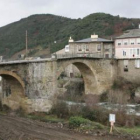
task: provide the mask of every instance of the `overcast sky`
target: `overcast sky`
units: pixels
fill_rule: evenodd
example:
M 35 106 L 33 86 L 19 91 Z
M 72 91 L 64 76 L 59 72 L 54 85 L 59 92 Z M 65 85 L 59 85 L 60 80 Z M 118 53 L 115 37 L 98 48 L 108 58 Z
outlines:
M 100 12 L 109 13 L 113 15 L 119 15 L 122 17 L 140 18 L 140 0 L 0 0 L 0 27 L 21 19 L 29 16 L 35 14 L 46 14 L 48 13 L 67 17 L 74 18 L 81 18 L 86 16 L 92 13 Z

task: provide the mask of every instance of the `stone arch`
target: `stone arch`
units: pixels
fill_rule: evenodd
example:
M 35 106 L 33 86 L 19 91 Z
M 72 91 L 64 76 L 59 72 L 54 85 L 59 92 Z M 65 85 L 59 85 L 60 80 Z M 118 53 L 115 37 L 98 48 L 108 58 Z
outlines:
M 0 76 L 4 75 L 8 75 L 13 77 L 21 84 L 23 89 L 25 88 L 25 84 L 24 83 L 21 79 L 21 77 L 20 77 L 15 73 L 11 71 L 7 71 L 3 70 L 5 71 L 0 71 Z
M 78 68 L 81 73 L 83 77 L 85 88 L 85 94 L 97 94 L 99 93 L 98 88 L 98 80 L 96 76 L 96 70 L 94 70 L 90 64 L 87 63 L 89 62 L 77 60 L 72 61 L 74 60 L 70 61 L 62 63 L 62 64 L 58 70 L 57 77 L 57 79 L 60 75 L 65 69 L 68 65 L 72 64 L 76 66 Z
M 25 98 L 25 85 L 21 78 L 15 73 L 11 71 L 7 71 L 3 70 L 4 71 L 0 71 L 0 75 L 2 78 L 2 103 L 7 105 L 8 106 L 12 109 L 14 109 L 14 110 L 19 108 L 21 105 L 22 99 Z

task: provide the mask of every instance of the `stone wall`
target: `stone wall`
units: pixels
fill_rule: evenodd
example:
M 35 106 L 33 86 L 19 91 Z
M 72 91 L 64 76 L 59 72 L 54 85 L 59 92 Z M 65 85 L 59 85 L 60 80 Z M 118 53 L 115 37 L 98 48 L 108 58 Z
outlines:
M 138 59 L 121 59 L 117 60 L 118 62 L 118 70 L 117 75 L 124 78 L 129 81 L 133 82 L 134 83 L 140 83 L 140 68 L 136 68 L 135 63 L 135 61 Z M 125 69 L 127 65 L 127 69 L 125 71 Z M 127 70 L 128 68 L 128 72 Z

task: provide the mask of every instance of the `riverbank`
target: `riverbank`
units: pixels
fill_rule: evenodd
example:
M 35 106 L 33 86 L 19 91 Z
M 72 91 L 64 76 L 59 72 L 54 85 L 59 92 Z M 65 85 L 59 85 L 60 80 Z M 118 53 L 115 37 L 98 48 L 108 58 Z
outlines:
M 123 135 L 117 134 L 116 133 L 112 134 L 111 135 L 104 130 L 97 131 L 97 130 L 93 133 L 87 133 L 89 132 L 84 133 L 80 132 L 77 130 L 70 129 L 65 125 L 64 124 L 62 128 L 61 126 L 60 123 L 43 122 L 39 120 L 32 120 L 32 119 L 14 116 L 10 116 L 14 114 L 9 115 L 0 115 L 0 140 L 6 139 L 9 140 L 23 140 L 27 139 L 32 140 L 74 140 L 116 140 L 139 140 L 139 136 L 135 137 L 127 134 Z

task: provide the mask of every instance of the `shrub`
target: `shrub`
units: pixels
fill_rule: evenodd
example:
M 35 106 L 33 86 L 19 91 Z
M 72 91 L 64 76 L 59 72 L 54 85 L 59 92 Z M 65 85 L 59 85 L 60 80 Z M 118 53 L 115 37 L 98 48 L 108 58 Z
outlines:
M 69 116 L 81 116 L 82 112 L 82 110 L 83 106 L 79 105 L 71 105 L 69 108 Z
M 126 104 L 130 98 L 128 94 L 126 94 L 123 90 L 119 90 L 115 89 L 117 90 L 110 90 L 108 94 L 108 102 L 110 103 L 114 103 L 112 104 L 116 103 L 121 104 Z
M 106 91 L 107 92 L 103 92 L 100 96 L 100 102 L 107 102 L 108 100 L 108 92 Z
M 50 112 L 51 113 L 57 115 L 57 117 L 62 118 L 67 118 L 69 115 L 69 110 L 68 106 L 65 102 L 57 101 L 53 106 Z
M 129 96 L 130 100 L 128 101 L 134 102 L 135 92 L 136 88 L 140 85 L 136 83 L 132 83 L 121 77 L 120 77 L 116 80 L 115 80 L 112 86 L 113 91 L 117 90 L 121 91 L 125 96 L 127 94 Z
M 103 124 L 107 124 L 108 120 L 108 118 L 109 112 L 106 110 L 99 107 L 95 107 L 89 108 L 88 106 L 84 106 L 86 107 L 83 107 L 82 112 L 82 117 L 83 117 L 92 121 L 94 121 L 99 122 Z
M 77 117 L 70 117 L 69 122 L 69 126 L 73 128 L 76 127 L 80 127 L 81 124 L 86 124 L 91 123 L 91 121 L 87 119 L 81 117 L 75 116 Z
M 72 128 L 77 128 L 78 127 L 83 130 L 87 130 L 90 129 L 88 130 L 97 129 L 103 129 L 104 127 L 102 124 L 95 122 L 90 121 L 90 120 L 77 116 L 73 117 L 72 116 L 69 120 L 69 127 Z
M 136 126 L 140 126 L 140 117 L 139 116 L 135 116 L 135 124 Z
M 94 128 L 99 129 L 104 129 L 104 125 L 101 124 L 96 122 L 92 122 L 92 126 L 93 124 Z
M 95 106 L 98 102 L 99 104 L 99 96 L 97 95 L 89 94 L 85 96 L 85 103 L 88 104 L 86 105 L 90 107 Z

